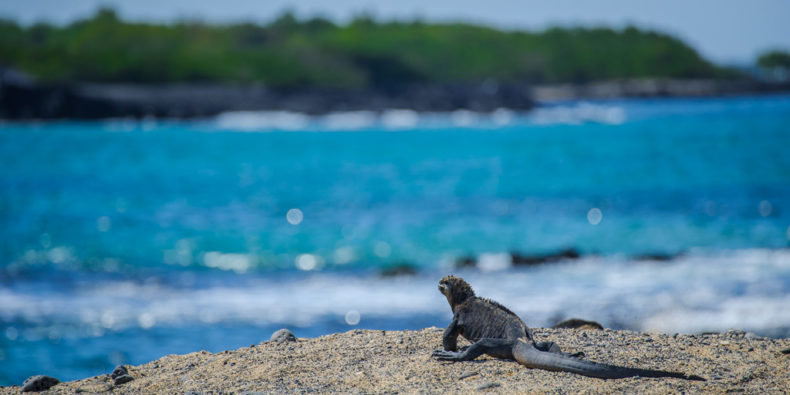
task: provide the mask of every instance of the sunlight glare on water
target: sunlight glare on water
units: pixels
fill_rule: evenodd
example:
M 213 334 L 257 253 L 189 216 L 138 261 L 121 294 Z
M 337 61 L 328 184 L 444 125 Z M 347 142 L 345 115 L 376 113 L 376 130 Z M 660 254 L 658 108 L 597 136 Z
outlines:
M 358 325 L 361 319 L 361 316 L 359 312 L 355 310 L 349 310 L 345 315 L 345 322 L 349 325 L 353 326 Z
M 589 223 L 593 225 L 597 225 L 602 221 L 603 217 L 603 215 L 601 209 L 597 208 L 593 208 L 588 211 L 587 215 L 587 219 Z
M 296 267 L 300 270 L 305 271 L 310 271 L 318 268 L 320 263 L 319 257 L 312 254 L 308 254 L 304 253 L 306 254 L 301 254 L 296 257 L 295 262 Z
M 287 221 L 292 225 L 299 225 L 303 220 L 303 213 L 300 209 L 296 208 L 293 208 L 287 211 L 286 217 Z

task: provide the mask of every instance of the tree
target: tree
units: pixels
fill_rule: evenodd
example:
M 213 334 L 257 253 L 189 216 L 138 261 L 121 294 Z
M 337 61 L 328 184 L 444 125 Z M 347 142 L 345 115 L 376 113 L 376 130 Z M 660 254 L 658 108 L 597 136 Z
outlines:
M 774 79 L 781 81 L 787 80 L 790 76 L 790 53 L 779 50 L 774 50 L 762 54 L 758 57 L 757 64 L 763 70 Z

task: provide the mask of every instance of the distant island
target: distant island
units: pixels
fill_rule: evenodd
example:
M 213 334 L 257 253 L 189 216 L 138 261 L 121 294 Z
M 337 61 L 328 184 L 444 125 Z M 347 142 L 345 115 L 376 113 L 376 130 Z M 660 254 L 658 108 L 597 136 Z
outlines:
M 0 79 L 5 93 L 0 100 L 0 118 L 99 118 L 107 116 L 203 116 L 226 110 L 276 109 L 315 113 L 364 109 L 409 108 L 424 111 L 448 111 L 462 108 L 487 112 L 499 107 L 529 109 L 535 100 L 598 96 L 710 95 L 776 89 L 741 71 L 713 64 L 679 39 L 666 34 L 629 27 L 621 29 L 599 28 L 552 28 L 541 32 L 509 31 L 464 23 L 381 22 L 363 15 L 342 26 L 321 18 L 299 20 L 288 12 L 266 25 L 247 23 L 212 25 L 194 21 L 160 24 L 121 21 L 113 10 L 104 8 L 91 17 L 62 26 L 39 23 L 25 27 L 11 20 L 0 20 Z M 694 81 L 692 89 L 675 81 Z

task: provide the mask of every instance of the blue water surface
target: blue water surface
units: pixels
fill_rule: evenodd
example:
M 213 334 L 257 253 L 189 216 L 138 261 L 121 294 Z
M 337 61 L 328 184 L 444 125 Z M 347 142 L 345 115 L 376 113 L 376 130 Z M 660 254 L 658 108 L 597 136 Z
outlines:
M 470 255 L 492 264 L 463 272 L 535 325 L 549 325 L 553 319 L 578 313 L 612 327 L 685 332 L 734 326 L 785 337 L 789 329 L 790 254 L 786 254 L 790 228 L 790 96 L 709 99 L 658 99 L 556 104 L 525 114 L 500 111 L 494 114 L 353 113 L 314 118 L 292 114 L 228 114 L 204 121 L 129 121 L 0 123 L 0 385 L 17 384 L 30 375 L 43 373 L 70 380 L 109 372 L 116 363 L 143 363 L 167 354 L 234 348 L 260 342 L 281 326 L 293 328 L 298 336 L 315 336 L 355 328 L 398 330 L 445 325 L 450 313 L 434 286 L 438 277 L 452 271 L 455 259 Z M 542 254 L 570 248 L 583 253 L 581 262 L 524 269 L 500 265 L 508 252 Z M 557 296 L 543 311 L 520 301 L 526 287 Z M 379 270 L 395 265 L 410 265 L 419 271 L 413 278 L 381 279 Z M 680 257 L 666 264 L 640 262 L 636 257 L 647 253 Z M 747 313 L 736 313 L 716 301 L 743 302 Z M 569 302 L 584 297 L 582 291 L 602 296 L 580 307 Z M 624 298 L 638 302 L 616 304 Z

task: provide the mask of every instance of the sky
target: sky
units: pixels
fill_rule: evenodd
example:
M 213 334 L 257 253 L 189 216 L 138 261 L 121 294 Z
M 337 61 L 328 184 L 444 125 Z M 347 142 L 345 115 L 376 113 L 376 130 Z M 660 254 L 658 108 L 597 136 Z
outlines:
M 212 22 L 252 21 L 266 23 L 288 9 L 300 17 L 324 16 L 342 23 L 361 13 L 368 13 L 381 20 L 421 18 L 426 21 L 460 21 L 478 23 L 508 29 L 540 30 L 550 26 L 606 26 L 618 28 L 630 24 L 675 35 L 694 47 L 705 57 L 721 64 L 751 64 L 759 53 L 771 49 L 790 50 L 790 0 L 495 0 L 279 0 L 1 0 L 0 17 L 10 18 L 26 24 L 43 21 L 61 24 L 91 15 L 102 4 L 116 9 L 122 18 L 131 20 L 166 22 L 182 19 L 196 19 Z

